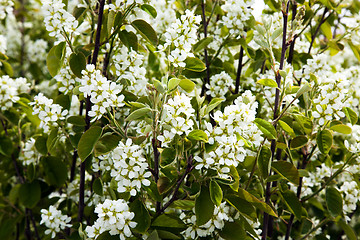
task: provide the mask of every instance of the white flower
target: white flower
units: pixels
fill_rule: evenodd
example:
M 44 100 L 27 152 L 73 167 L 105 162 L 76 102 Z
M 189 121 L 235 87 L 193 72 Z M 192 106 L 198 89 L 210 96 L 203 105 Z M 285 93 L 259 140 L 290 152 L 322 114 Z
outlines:
M 48 210 L 44 209 L 41 209 L 41 219 L 40 224 L 44 224 L 48 229 L 44 233 L 48 235 L 51 234 L 51 238 L 54 238 L 58 232 L 65 229 L 67 227 L 71 227 L 72 225 L 70 224 L 71 218 L 67 216 L 62 214 L 60 210 L 58 210 L 53 206 L 51 205 Z

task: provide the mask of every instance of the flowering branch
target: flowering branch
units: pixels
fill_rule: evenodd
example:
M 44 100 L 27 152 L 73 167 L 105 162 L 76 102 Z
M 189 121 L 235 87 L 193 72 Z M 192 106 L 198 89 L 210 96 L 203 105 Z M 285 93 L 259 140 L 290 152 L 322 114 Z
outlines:
M 100 45 L 100 39 L 102 23 L 103 14 L 105 2 L 105 0 L 100 0 L 99 7 L 99 14 L 98 18 L 96 36 L 95 41 L 95 45 L 94 49 L 91 63 L 95 66 L 96 66 Z M 80 166 L 80 174 L 79 205 L 78 218 L 79 222 L 82 222 L 85 204 L 84 202 L 85 180 L 85 161 L 83 161 Z M 86 100 L 86 111 L 85 120 L 86 122 L 85 131 L 89 129 L 90 127 L 90 119 L 89 112 L 91 109 L 91 105 L 90 96 L 88 96 Z

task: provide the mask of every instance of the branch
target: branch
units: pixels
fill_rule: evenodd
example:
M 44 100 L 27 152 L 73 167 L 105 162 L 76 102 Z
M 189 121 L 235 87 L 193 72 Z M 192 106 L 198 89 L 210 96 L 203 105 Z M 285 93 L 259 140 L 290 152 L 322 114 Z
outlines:
M 154 177 L 155 183 L 157 183 L 159 178 L 159 160 L 160 154 L 157 148 L 157 142 L 156 138 L 153 137 L 152 142 L 153 151 L 154 157 L 154 169 L 150 172 L 152 173 Z M 156 204 L 156 212 L 159 213 L 161 212 L 161 203 L 157 201 Z
M 91 63 L 96 66 L 99 51 L 100 45 L 100 38 L 102 23 L 102 22 L 105 0 L 100 0 L 99 3 L 99 13 L 98 18 L 97 27 L 94 50 Z M 78 218 L 79 222 L 82 222 L 83 218 L 84 211 L 85 205 L 84 201 L 85 181 L 85 161 L 81 163 L 80 168 L 80 174 L 79 205 Z M 90 127 L 90 119 L 89 112 L 91 109 L 91 105 L 90 96 L 88 96 L 86 100 L 86 111 L 85 120 L 86 122 L 85 131 L 89 129 Z
M 187 165 L 186 170 L 185 172 L 177 182 L 177 183 L 172 196 L 170 200 L 161 208 L 160 213 L 164 212 L 166 208 L 170 206 L 177 198 L 177 194 L 181 185 L 185 179 L 188 174 L 192 171 L 194 167 L 192 164 L 192 156 L 190 156 L 187 160 Z
M 308 50 L 308 54 L 310 54 L 313 44 L 318 33 L 322 24 L 327 20 L 325 19 L 324 21 L 325 16 L 328 11 L 328 9 L 329 8 L 325 7 L 323 14 L 319 23 L 316 29 L 314 35 L 313 33 L 309 49 Z
M 206 84 L 210 84 L 210 70 L 209 68 L 210 64 L 208 59 L 208 55 L 206 47 L 205 47 L 204 51 L 206 68 L 206 77 L 204 80 L 202 88 L 201 96 L 204 96 L 205 94 L 209 103 L 211 100 L 211 96 L 206 94 L 206 89 L 207 91 Z M 204 0 L 202 0 L 201 6 L 202 10 L 202 19 L 204 30 L 204 36 L 206 39 L 207 35 L 207 22 L 205 14 L 205 5 Z
M 235 90 L 235 94 L 238 94 L 239 92 L 240 78 L 242 70 L 242 66 L 244 65 L 242 65 L 244 50 L 242 46 L 241 45 L 240 50 L 239 59 L 237 72 L 236 79 Z
M 286 39 L 287 33 L 287 26 L 289 6 L 290 1 L 288 1 L 287 4 L 283 3 L 282 9 L 283 17 L 283 30 L 282 47 L 281 54 L 280 65 L 279 69 L 282 70 L 283 68 L 284 63 L 285 59 L 285 55 L 287 47 Z M 275 120 L 278 116 L 278 110 L 279 106 L 280 94 L 281 76 L 278 71 L 276 74 L 276 83 L 277 81 L 278 88 L 276 88 L 275 98 L 275 102 L 273 118 Z M 262 240 L 267 240 L 268 230 L 272 228 L 272 218 L 270 218 L 269 214 L 265 213 L 264 214 L 263 223 Z M 270 202 L 271 190 L 270 192 L 271 187 L 271 183 L 269 181 L 266 185 L 265 198 L 265 202 L 268 203 Z M 272 160 L 273 162 L 276 149 L 276 140 L 272 140 L 271 143 L 271 162 Z M 276 124 L 274 127 L 275 127 L 276 130 Z M 269 176 L 271 173 L 270 171 Z

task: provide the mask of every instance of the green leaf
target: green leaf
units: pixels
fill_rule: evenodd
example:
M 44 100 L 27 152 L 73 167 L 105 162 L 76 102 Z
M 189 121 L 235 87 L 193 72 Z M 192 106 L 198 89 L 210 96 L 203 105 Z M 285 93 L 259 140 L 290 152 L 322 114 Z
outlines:
M 151 225 L 153 227 L 157 227 L 174 228 L 178 228 L 185 229 L 186 227 L 186 226 L 182 220 L 179 217 L 167 214 L 162 214 L 155 219 Z
M 76 126 L 85 126 L 86 124 L 84 117 L 80 116 L 70 116 L 66 121 L 71 124 L 72 124 Z
M 141 4 L 141 9 L 148 13 L 148 14 L 154 18 L 158 17 L 157 16 L 157 12 L 155 8 L 148 4 L 143 4 L 142 6 Z
M 179 84 L 181 80 L 182 79 L 176 78 L 171 78 L 168 82 L 168 90 L 169 92 L 175 89 Z
M 46 182 L 50 185 L 60 187 L 64 185 L 67 179 L 68 175 L 67 167 L 63 161 L 60 158 L 51 156 L 46 156 L 48 157 L 42 157 L 40 161 L 44 169 L 45 177 Z
M 356 113 L 357 112 L 354 112 L 351 108 L 347 107 L 346 106 L 343 110 L 343 111 L 345 114 L 349 122 L 353 125 L 355 125 L 358 121 L 358 117 Z
M 12 140 L 8 137 L 0 137 L 0 153 L 6 156 L 10 156 L 12 154 L 13 150 L 13 144 Z
M 290 148 L 293 149 L 298 149 L 304 146 L 308 143 L 308 138 L 306 136 L 302 135 L 298 136 L 292 139 L 290 144 Z
M 36 150 L 43 155 L 46 155 L 48 153 L 46 144 L 47 140 L 47 138 L 43 136 L 40 136 L 36 138 L 35 145 Z
M 184 90 L 189 93 L 192 92 L 195 87 L 195 83 L 192 81 L 188 79 L 181 79 L 181 80 L 179 84 L 180 87 Z
M 78 144 L 78 152 L 79 156 L 82 161 L 85 161 L 88 156 L 93 152 L 94 147 L 96 143 L 100 137 L 102 133 L 102 128 L 97 126 L 93 126 L 84 133 L 81 137 Z
M 130 210 L 136 214 L 132 220 L 133 222 L 134 220 L 137 224 L 135 228 L 136 231 L 142 234 L 146 233 L 149 228 L 151 224 L 151 219 L 149 214 L 146 208 L 143 203 L 143 202 L 138 199 L 137 199 L 131 203 L 130 206 Z
M 59 94 L 56 98 L 54 103 L 58 104 L 64 109 L 70 110 L 71 104 L 71 100 L 69 95 Z
M 174 201 L 171 205 L 171 207 L 184 210 L 192 210 L 195 206 L 195 201 L 191 200 L 178 200 Z
M 257 198 L 245 190 L 241 188 L 239 188 L 237 194 L 239 197 L 251 203 L 257 208 L 272 216 L 277 217 L 277 215 L 271 207 L 266 203 L 262 201 L 261 201 Z
M 160 165 L 164 167 L 170 164 L 175 160 L 176 154 L 176 150 L 173 148 L 164 148 L 166 149 L 162 149 L 160 156 Z
M 157 230 L 153 230 L 155 231 L 152 231 L 150 235 L 148 236 L 147 240 L 161 240 L 158 234 Z
M 75 75 L 80 78 L 82 77 L 82 75 L 81 71 L 85 69 L 86 67 L 86 59 L 85 55 L 81 52 L 77 52 L 79 53 L 73 53 L 70 55 L 69 62 L 70 68 L 71 70 L 74 74 Z
M 327 187 L 326 190 L 326 201 L 327 207 L 330 213 L 333 217 L 335 217 L 342 214 L 343 205 L 343 201 L 341 193 L 335 188 L 333 187 Z
M 155 31 L 146 21 L 139 19 L 134 21 L 131 24 L 137 31 L 143 37 L 152 44 L 152 45 L 157 46 L 158 41 L 156 32 Z
M 130 114 L 126 119 L 126 121 L 131 121 L 139 119 L 143 117 L 152 111 L 150 108 L 147 107 L 143 108 L 137 109 Z
M 281 128 L 286 132 L 292 137 L 295 137 L 295 134 L 293 129 L 285 122 L 281 120 L 278 121 L 278 122 Z
M 158 229 L 159 230 L 155 230 L 158 232 L 158 235 L 160 239 L 184 239 L 180 237 L 171 232 Z M 148 237 L 147 239 L 149 239 Z
M 296 98 L 297 98 L 304 94 L 306 92 L 310 91 L 311 89 L 310 85 L 306 82 L 305 83 L 297 92 L 296 95 L 295 99 Z
M 20 203 L 24 205 L 26 207 L 31 209 L 31 208 L 35 207 L 38 202 L 40 201 L 41 197 L 41 189 L 40 184 L 38 180 L 36 180 L 30 183 L 26 183 L 22 184 L 19 190 L 19 197 Z
M 51 152 L 55 146 L 57 142 L 59 139 L 58 133 L 58 129 L 56 128 L 57 129 L 53 129 L 50 133 L 47 139 L 46 145 L 48 152 Z
M 135 33 L 124 30 L 123 30 L 119 32 L 119 35 L 120 39 L 128 49 L 132 49 L 133 50 L 138 51 L 138 47 L 139 47 L 138 43 L 138 39 Z
M 101 179 L 100 178 L 96 178 L 93 183 L 92 188 L 94 192 L 95 193 L 100 196 L 103 196 L 103 184 Z
M 195 206 L 196 224 L 200 226 L 206 223 L 210 220 L 213 215 L 214 211 L 214 205 L 211 199 L 209 190 L 207 187 L 203 186 L 202 185 L 200 193 L 197 197 L 195 201 Z
M 206 115 L 207 115 L 220 104 L 225 100 L 222 98 L 212 98 L 210 102 L 206 108 Z
M 320 25 L 320 28 L 321 30 L 328 40 L 331 40 L 333 35 L 332 34 L 331 25 L 326 21 L 324 22 L 322 22 L 324 23 Z
M 0 60 L 1 65 L 0 68 L 3 69 L 3 70 L 8 76 L 13 77 L 14 73 L 12 66 L 7 62 L 2 60 Z
M 260 152 L 258 160 L 258 164 L 260 172 L 263 177 L 263 178 L 267 178 L 269 174 L 271 167 L 271 151 L 269 147 L 265 146 L 263 146 L 260 151 Z
M 248 239 L 248 237 L 242 225 L 235 221 L 236 222 L 225 222 L 225 224 L 223 228 L 220 232 L 220 236 L 224 239 L 227 240 L 243 240 Z M 252 239 L 251 237 L 250 239 Z
M 292 163 L 284 161 L 274 161 L 273 163 L 272 161 L 272 166 L 273 170 L 277 172 L 280 175 L 289 181 L 297 185 L 299 184 L 299 173 L 297 169 Z
M 161 82 L 157 80 L 153 80 L 153 84 L 154 84 L 156 90 L 160 93 L 164 93 L 165 91 L 165 90 Z
M 352 128 L 346 125 L 342 124 L 338 124 L 331 126 L 330 129 L 337 132 L 344 134 L 351 134 L 352 132 Z
M 256 212 L 256 211 L 253 205 L 247 201 L 241 198 L 236 195 L 231 194 L 226 196 L 226 201 L 236 209 L 237 209 L 237 211 L 241 213 L 247 218 L 253 220 L 251 221 L 255 221 L 257 217 Z
M 298 220 L 301 220 L 302 212 L 302 206 L 300 202 L 295 193 L 289 190 L 284 191 L 286 192 L 281 193 L 282 198 L 284 199 L 285 203 L 289 209 L 295 216 Z
M 356 58 L 358 59 L 359 62 L 360 60 L 360 51 L 359 47 L 355 46 L 351 41 L 347 41 Z
M 209 45 L 213 40 L 213 37 L 208 37 L 201 39 L 201 40 L 194 44 L 192 48 L 193 48 L 193 52 L 196 53 L 206 48 L 208 44 Z
M 278 88 L 278 86 L 275 80 L 267 78 L 265 79 L 261 79 L 256 82 L 258 84 L 265 86 L 274 88 Z
M 205 70 L 206 69 L 206 65 L 200 59 L 193 57 L 188 57 L 185 61 L 186 67 L 185 65 L 185 69 L 196 72 L 201 72 Z
M 272 124 L 265 120 L 264 119 L 256 118 L 254 121 L 257 126 L 264 134 L 267 138 L 271 140 L 272 139 L 276 139 L 277 134 L 276 131 L 276 130 Z
M 348 224 L 342 219 L 340 219 L 337 223 L 343 230 L 345 233 L 347 237 L 347 239 L 352 240 L 356 240 L 358 239 L 356 234 L 352 227 Z
M 325 129 L 317 133 L 316 141 L 319 149 L 323 154 L 328 154 L 332 146 L 333 138 L 331 133 L 329 130 Z
M 96 143 L 94 149 L 94 154 L 96 157 L 102 155 L 103 155 L 108 153 L 118 146 L 118 144 L 121 139 L 121 138 L 119 135 L 115 134 L 104 134 Z
M 213 180 L 211 180 L 210 183 L 210 197 L 212 201 L 216 206 L 220 206 L 221 203 L 223 198 L 223 193 L 221 188 L 217 182 Z
M 47 67 L 51 76 L 53 77 L 57 75 L 58 72 L 61 68 L 63 63 L 64 57 L 65 54 L 64 54 L 66 43 L 64 42 L 60 42 L 59 44 L 52 47 L 47 56 L 46 63 L 47 63 Z
M 189 133 L 187 137 L 192 140 L 206 142 L 204 143 L 208 142 L 208 138 L 207 134 L 203 131 L 199 129 L 195 129 Z

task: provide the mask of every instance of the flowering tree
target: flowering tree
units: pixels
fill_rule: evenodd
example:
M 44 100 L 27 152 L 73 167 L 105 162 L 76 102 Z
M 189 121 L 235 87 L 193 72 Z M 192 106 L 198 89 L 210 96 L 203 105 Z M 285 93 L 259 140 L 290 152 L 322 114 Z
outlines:
M 360 62 L 359 1 L 313 0 L 268 0 L 261 16 L 253 16 L 254 1 L 230 0 L 136 0 L 96 1 L 80 0 L 68 1 L 0 0 L 0 187 L 0 239 L 300 239 L 357 239 L 360 195 L 359 175 L 360 127 L 358 120 L 360 93 Z

